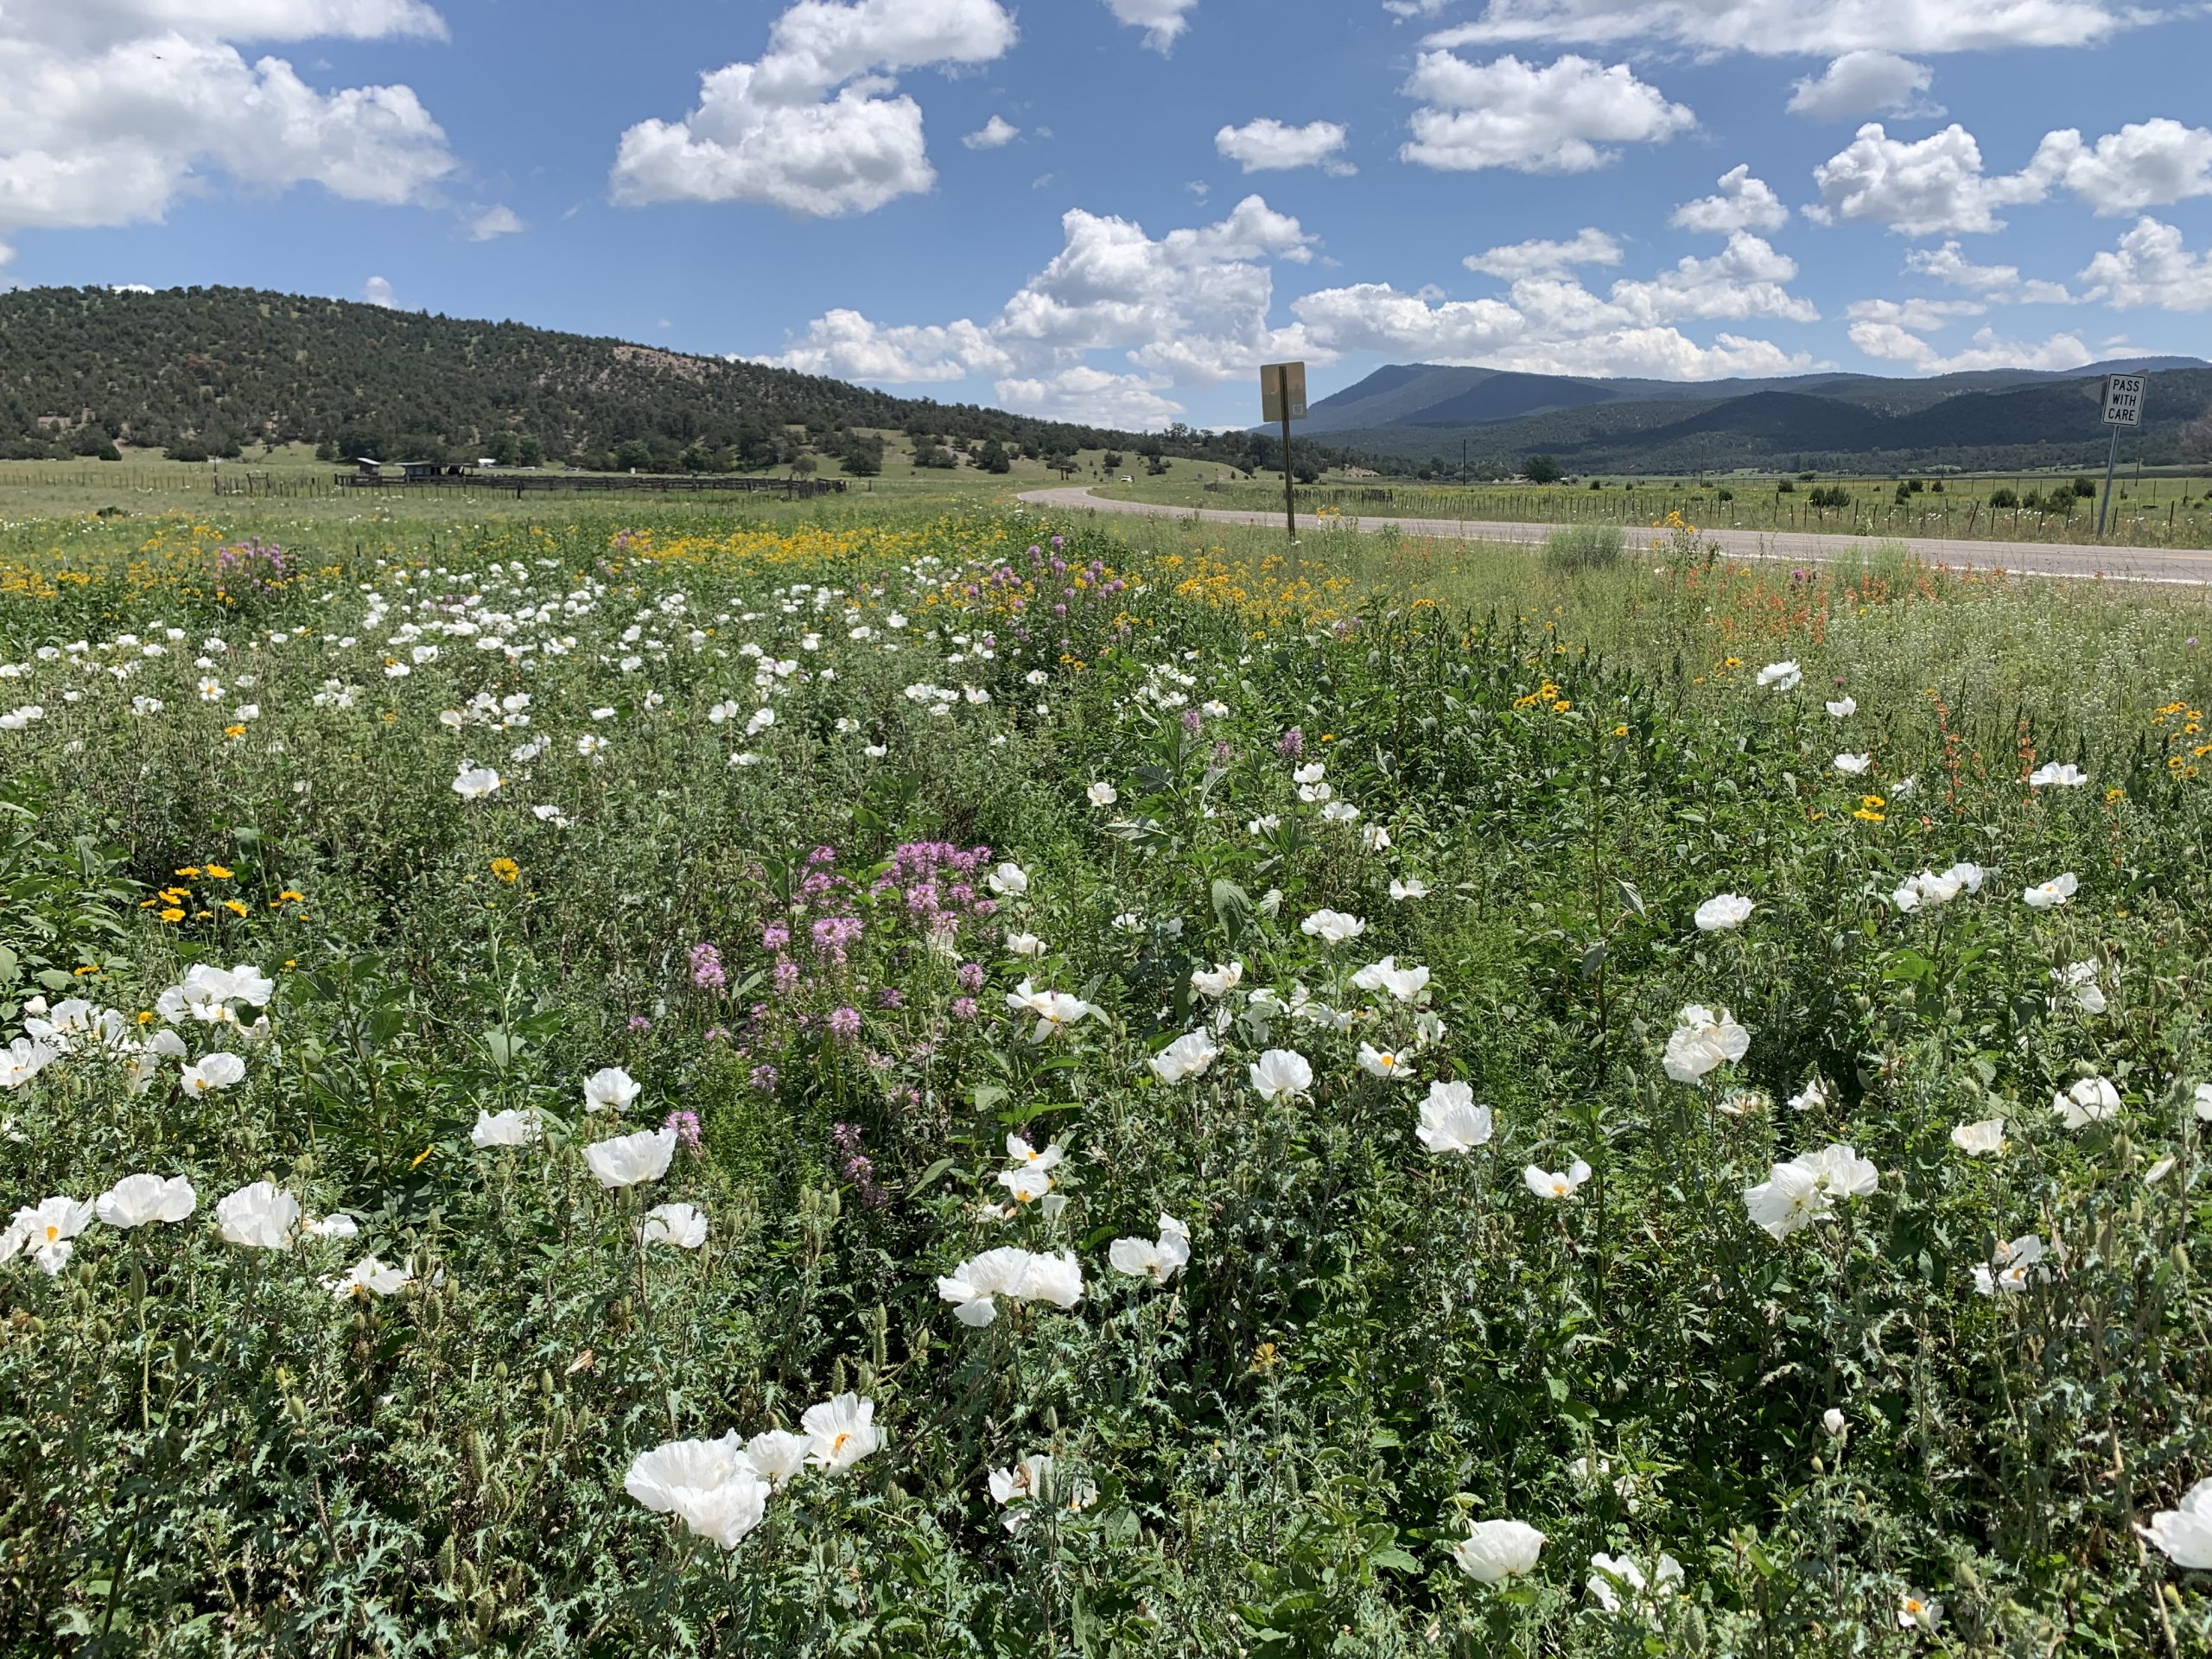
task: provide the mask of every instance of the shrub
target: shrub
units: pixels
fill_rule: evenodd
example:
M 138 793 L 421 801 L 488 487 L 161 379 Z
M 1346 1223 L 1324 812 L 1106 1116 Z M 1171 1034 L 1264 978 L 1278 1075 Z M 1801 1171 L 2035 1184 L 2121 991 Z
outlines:
M 1992 492 L 1987 503 L 1993 511 L 2016 508 L 2020 505 L 2019 496 L 2011 487 L 2000 486 Z
M 1554 531 L 1545 544 L 1545 562 L 1554 569 L 1570 573 L 1608 569 L 1620 562 L 1625 543 L 1622 530 L 1616 525 L 1590 524 L 1569 526 Z

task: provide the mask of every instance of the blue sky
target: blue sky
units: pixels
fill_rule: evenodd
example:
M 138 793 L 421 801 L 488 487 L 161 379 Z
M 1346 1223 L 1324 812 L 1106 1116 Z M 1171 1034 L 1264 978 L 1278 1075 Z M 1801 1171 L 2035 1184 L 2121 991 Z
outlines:
M 2212 135 L 2201 76 L 2212 48 L 2212 4 L 2181 0 L 664 0 L 647 9 L 557 0 L 74 0 L 0 7 L 0 273 L 13 284 L 247 284 L 527 322 L 767 360 L 931 396 L 1131 426 L 1250 422 L 1259 361 L 1306 358 L 1318 397 L 1390 361 L 1473 362 L 1541 371 L 1708 378 L 1830 366 L 1904 374 L 2012 364 L 2061 368 L 2138 351 L 2212 355 Z

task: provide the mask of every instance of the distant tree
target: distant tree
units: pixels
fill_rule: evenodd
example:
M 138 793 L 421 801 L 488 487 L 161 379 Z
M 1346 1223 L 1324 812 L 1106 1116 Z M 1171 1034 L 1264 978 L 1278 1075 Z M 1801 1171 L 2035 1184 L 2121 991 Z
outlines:
M 985 473 L 995 474 L 1004 474 L 1011 472 L 1011 459 L 1001 442 L 995 437 L 987 441 L 977 453 L 977 463 Z
M 2098 486 L 2093 479 L 2086 475 L 2077 475 L 2073 481 L 2071 486 L 2072 494 L 2078 499 L 2094 499 L 2098 493 Z
M 613 471 L 648 470 L 653 463 L 650 444 L 642 439 L 632 438 L 616 446 L 611 456 Z
M 1796 487 L 1796 482 L 1791 479 L 1784 477 L 1777 480 L 1776 489 L 1777 494 L 1795 493 Z
M 181 462 L 205 463 L 210 457 L 206 446 L 196 439 L 181 439 L 169 445 L 164 453 L 168 459 Z
M 1103 458 L 1102 466 L 1106 472 L 1112 473 L 1120 471 L 1125 464 L 1123 456 L 1118 451 L 1108 450 Z
M 520 439 L 512 431 L 499 431 L 493 433 L 479 446 L 483 451 L 482 459 L 488 459 L 501 466 L 512 466 L 516 464 L 520 448 Z
M 913 454 L 913 464 L 917 468 L 950 470 L 957 469 L 958 461 L 950 449 L 930 437 L 917 442 Z
M 841 464 L 848 476 L 857 478 L 874 478 L 881 474 L 884 449 L 882 440 L 874 436 L 855 435 L 846 445 L 840 457 Z
M 2212 408 L 2204 412 L 2180 429 L 2179 438 L 2183 456 L 2192 461 L 2212 461 Z
M 818 462 L 812 454 L 800 454 L 793 458 L 790 463 L 790 474 L 795 478 L 810 478 L 818 470 Z
M 1321 475 L 1319 469 L 1310 461 L 1302 459 L 1295 461 L 1293 468 L 1294 475 L 1297 482 L 1302 485 L 1312 485 L 1318 482 Z
M 2015 491 L 2006 486 L 2001 486 L 1993 491 L 1987 502 L 1992 511 L 2015 508 L 2020 505 L 2019 499 Z
M 524 433 L 518 437 L 517 447 L 517 464 L 524 467 L 533 468 L 542 467 L 545 462 L 546 450 L 543 441 L 534 435 Z
M 1533 484 L 1548 485 L 1558 482 L 1565 476 L 1564 469 L 1556 459 L 1548 454 L 1539 454 L 1529 458 L 1522 465 L 1522 474 Z

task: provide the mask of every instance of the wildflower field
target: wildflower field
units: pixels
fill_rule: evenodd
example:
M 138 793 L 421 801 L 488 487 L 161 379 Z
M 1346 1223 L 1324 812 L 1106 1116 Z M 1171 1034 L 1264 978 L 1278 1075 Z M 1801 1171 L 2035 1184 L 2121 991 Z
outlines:
M 28 1655 L 2167 1655 L 2212 1650 L 2212 1295 L 2196 1273 L 2212 1105 L 2212 769 L 2198 596 L 1948 575 L 1886 553 L 1851 569 L 1730 569 L 1683 527 L 1603 572 L 1330 534 L 1281 556 L 983 510 L 955 518 L 687 514 L 407 526 L 75 518 L 0 527 L 0 1653 Z

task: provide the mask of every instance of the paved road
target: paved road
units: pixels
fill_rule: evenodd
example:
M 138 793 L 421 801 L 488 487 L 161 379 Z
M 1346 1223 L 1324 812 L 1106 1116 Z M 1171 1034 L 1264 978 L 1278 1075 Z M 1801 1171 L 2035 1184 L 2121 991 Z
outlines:
M 1955 569 L 2002 569 L 2014 573 L 2052 576 L 2098 577 L 2189 586 L 2212 584 L 2212 552 L 1933 538 L 1909 538 L 1908 544 L 1921 559 Z M 1861 556 L 1883 538 L 1808 532 L 1713 529 L 1700 533 L 1731 557 L 1803 563 Z M 1065 511 L 1086 511 L 1249 524 L 1280 524 L 1280 513 L 1186 508 L 1098 498 L 1088 487 L 1064 486 L 1023 493 L 1024 502 Z M 1441 539 L 1465 539 L 1518 545 L 1541 545 L 1558 526 L 1542 524 L 1425 519 L 1382 516 L 1348 517 L 1342 522 L 1367 531 L 1393 526 L 1407 536 Z

